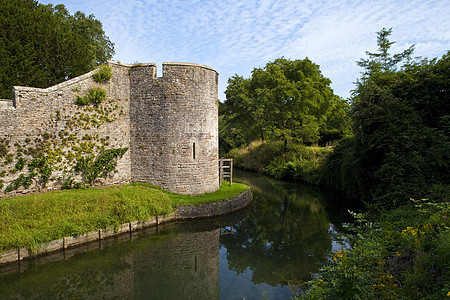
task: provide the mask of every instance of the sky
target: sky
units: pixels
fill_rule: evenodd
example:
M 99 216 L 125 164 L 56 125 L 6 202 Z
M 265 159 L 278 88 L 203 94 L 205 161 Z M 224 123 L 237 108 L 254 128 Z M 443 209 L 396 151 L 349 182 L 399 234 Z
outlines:
M 355 81 L 363 70 L 354 63 L 361 58 L 366 58 L 365 51 L 375 52 L 377 48 L 376 40 L 377 34 L 382 28 L 394 28 L 390 39 L 397 42 L 392 48 L 392 53 L 398 53 L 415 43 L 414 56 L 431 58 L 440 57 L 450 49 L 450 6 L 447 0 L 361 0 L 342 1 L 300 0 L 220 0 L 216 1 L 184 0 L 38 0 L 44 4 L 64 4 L 71 14 L 81 11 L 88 15 L 93 14 L 102 24 L 106 34 L 115 45 L 115 55 L 113 60 L 125 63 L 157 63 L 160 77 L 162 62 L 187 62 L 210 66 L 219 72 L 219 100 L 224 101 L 228 78 L 236 74 L 249 78 L 254 68 L 264 67 L 266 63 L 281 57 L 294 60 L 308 58 L 320 67 L 323 75 L 331 80 L 334 92 L 345 99 L 349 97 Z

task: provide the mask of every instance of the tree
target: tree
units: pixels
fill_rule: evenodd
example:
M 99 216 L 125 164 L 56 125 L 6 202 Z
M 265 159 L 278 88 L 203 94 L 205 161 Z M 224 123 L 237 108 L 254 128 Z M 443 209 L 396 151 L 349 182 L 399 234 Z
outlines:
M 450 179 L 448 169 L 450 146 L 448 125 L 450 118 L 449 89 L 450 91 L 450 64 L 449 53 L 440 59 L 418 61 L 411 58 L 413 46 L 398 54 L 390 55 L 390 49 L 394 42 L 390 42 L 388 38 L 392 30 L 382 29 L 378 34 L 378 53 L 366 52 L 369 58 L 360 60 L 357 64 L 365 69 L 353 92 L 351 113 L 354 126 L 354 137 L 346 141 L 336 148 L 334 153 L 327 161 L 328 178 L 341 178 L 332 180 L 327 179 L 331 184 L 342 189 L 355 198 L 359 198 L 368 203 L 387 208 L 407 203 L 409 199 L 425 197 L 433 185 L 448 185 Z
M 76 12 L 72 17 L 63 5 L 44 5 L 32 0 L 0 0 L 0 59 L 2 67 L 0 71 L 0 98 L 11 98 L 11 90 L 14 85 L 32 86 L 44 88 L 83 74 L 93 69 L 99 64 L 111 59 L 114 53 L 114 45 L 104 33 L 101 22 L 92 15 L 87 16 L 81 12 Z
M 246 79 L 240 76 L 236 75 L 229 79 L 227 89 L 225 93 L 227 98 L 221 111 L 221 115 L 227 115 L 224 119 L 232 125 L 239 132 L 246 143 L 259 139 L 283 140 L 286 146 L 289 141 L 310 144 L 319 141 L 322 133 L 331 130 L 336 130 L 342 134 L 350 132 L 350 127 L 346 117 L 345 108 L 349 106 L 345 101 L 336 96 L 330 86 L 331 81 L 323 76 L 320 71 L 319 66 L 313 63 L 307 58 L 300 60 L 289 60 L 280 58 L 266 64 L 265 68 L 254 68 L 251 78 Z
M 377 73 L 395 72 L 399 64 L 404 60 L 408 62 L 411 61 L 411 56 L 414 51 L 415 45 L 412 45 L 407 49 L 400 53 L 395 54 L 391 55 L 389 51 L 391 47 L 396 42 L 392 42 L 388 39 L 392 32 L 392 28 L 388 29 L 384 28 L 379 32 L 377 32 L 378 36 L 377 38 L 378 52 L 373 53 L 368 51 L 364 52 L 370 57 L 366 59 L 360 59 L 357 63 L 357 65 L 365 69 L 362 79 L 364 80 L 369 78 Z M 358 88 L 360 86 L 357 84 Z

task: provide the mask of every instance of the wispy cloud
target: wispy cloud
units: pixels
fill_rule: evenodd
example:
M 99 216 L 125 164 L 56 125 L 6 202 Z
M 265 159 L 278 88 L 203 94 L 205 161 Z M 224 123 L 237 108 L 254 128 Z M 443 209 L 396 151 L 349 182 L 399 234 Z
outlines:
M 446 0 L 412 1 L 384 0 L 374 1 L 260 0 L 203 1 L 113 0 L 106 1 L 76 0 L 42 0 L 41 3 L 64 4 L 72 13 L 79 10 L 88 14 L 93 13 L 102 23 L 107 34 L 117 47 L 115 59 L 125 62 L 144 62 L 183 61 L 209 65 L 220 72 L 219 96 L 223 101 L 227 79 L 235 73 L 248 77 L 254 67 L 263 67 L 267 61 L 283 56 L 293 59 L 309 58 L 320 66 L 323 73 L 333 81 L 332 86 L 340 96 L 347 97 L 360 71 L 354 62 L 364 56 L 365 50 L 376 51 L 376 32 L 385 27 L 394 27 L 392 39 L 399 41 L 393 51 L 400 51 L 416 43 L 416 55 L 427 57 L 438 57 L 450 49 L 450 8 Z

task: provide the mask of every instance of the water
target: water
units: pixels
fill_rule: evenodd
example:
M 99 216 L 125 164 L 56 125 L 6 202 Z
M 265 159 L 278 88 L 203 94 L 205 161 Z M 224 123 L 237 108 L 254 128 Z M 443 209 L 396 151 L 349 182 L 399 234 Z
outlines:
M 259 176 L 253 173 L 237 172 L 234 178 L 251 186 L 254 199 L 251 207 L 238 213 L 225 217 L 202 221 L 173 223 L 157 227 L 88 245 L 68 251 L 0 268 L 0 299 L 245 299 L 288 299 L 294 295 L 295 287 L 309 279 L 317 271 L 327 252 L 347 246 L 337 240 L 336 234 L 346 216 L 344 206 L 326 204 L 341 202 L 315 188 L 304 185 L 283 182 Z

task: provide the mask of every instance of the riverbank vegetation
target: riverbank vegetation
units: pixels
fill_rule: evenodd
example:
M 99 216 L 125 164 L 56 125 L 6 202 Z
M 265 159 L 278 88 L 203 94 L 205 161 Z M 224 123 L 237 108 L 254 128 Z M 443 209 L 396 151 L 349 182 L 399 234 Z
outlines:
M 334 113 L 325 113 L 323 119 L 320 114 L 327 110 L 313 110 L 321 106 L 323 98 L 305 97 L 321 93 L 312 91 L 317 85 L 303 85 L 301 94 L 290 93 L 295 81 L 288 75 L 293 69 L 279 67 L 283 59 L 268 64 L 264 70 L 255 69 L 250 80 L 235 76 L 228 81 L 227 100 L 220 108 L 221 151 L 236 160 L 236 166 L 265 173 L 278 178 L 304 181 L 340 191 L 355 203 L 364 203 L 366 210 L 363 214 L 355 214 L 358 231 L 351 238 L 352 248 L 334 253 L 312 282 L 313 288 L 303 297 L 313 299 L 375 299 L 382 298 L 433 299 L 449 297 L 450 283 L 448 247 L 450 239 L 448 217 L 450 194 L 450 97 L 450 52 L 439 58 L 429 60 L 411 57 L 415 46 L 393 55 L 389 52 L 394 42 L 388 41 L 392 30 L 383 28 L 378 34 L 378 52 L 366 52 L 368 58 L 357 62 L 363 71 L 347 104 L 338 98 L 330 97 Z M 283 113 L 289 112 L 288 103 L 303 106 L 303 111 L 298 107 L 284 118 Z M 272 80 L 263 81 L 257 78 L 265 71 Z M 265 104 L 268 98 L 279 102 L 278 106 Z M 242 121 L 230 122 L 239 116 L 239 111 L 243 112 Z M 293 82 L 280 86 L 275 84 L 286 80 Z M 287 89 L 287 92 L 278 93 L 274 88 Z M 290 123 L 291 127 L 278 127 Z M 310 110 L 318 114 L 309 114 Z M 297 70 L 297 74 L 305 74 Z
M 36 249 L 40 244 L 68 236 L 77 235 L 100 229 L 138 220 L 143 222 L 154 216 L 167 214 L 171 212 L 177 207 L 184 205 L 196 205 L 223 200 L 237 195 L 247 190 L 248 186 L 237 183 L 231 185 L 224 183 L 217 192 L 193 196 L 174 194 L 144 183 L 133 183 L 127 185 L 110 187 L 102 189 L 96 188 L 73 190 L 64 190 L 4 199 L 0 200 L 0 251 L 15 248 L 25 247 L 31 249 Z
M 449 266 L 450 262 L 450 222 L 448 217 L 450 212 L 449 202 L 438 203 L 422 200 L 385 212 L 376 222 L 372 222 L 363 214 L 354 214 L 355 222 L 351 227 L 354 234 L 348 236 L 353 245 L 351 249 L 346 250 L 342 249 L 332 254 L 330 259 L 321 269 L 319 274 L 310 282 L 311 286 L 307 294 L 297 298 L 306 299 L 444 299 L 450 296 Z
M 278 179 L 304 181 L 311 184 L 318 185 L 321 179 L 321 168 L 327 155 L 332 151 L 332 147 L 307 146 L 300 144 L 287 144 L 286 150 L 283 141 L 264 141 L 254 141 L 245 147 L 233 149 L 228 152 L 227 156 L 232 157 L 236 166 L 243 169 L 263 173 Z

